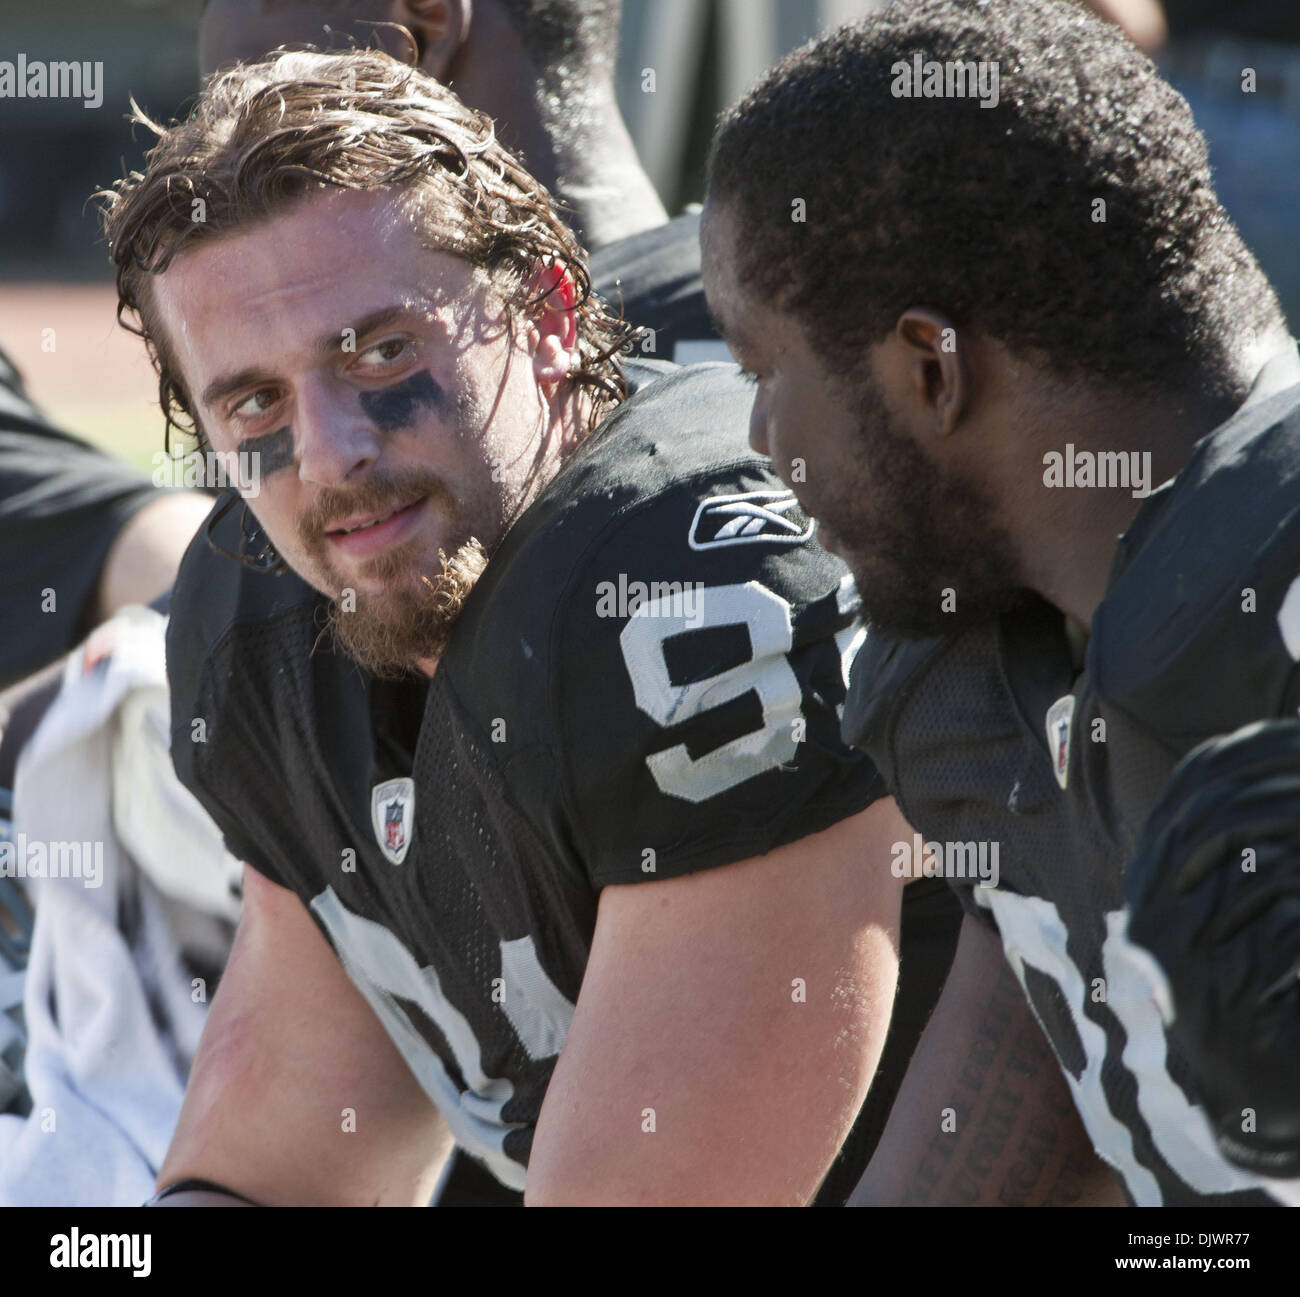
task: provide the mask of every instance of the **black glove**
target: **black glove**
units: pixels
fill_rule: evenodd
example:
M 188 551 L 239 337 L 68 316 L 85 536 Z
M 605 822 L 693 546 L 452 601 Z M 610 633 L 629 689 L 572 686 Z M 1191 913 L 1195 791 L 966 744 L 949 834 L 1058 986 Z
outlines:
M 1174 1011 L 1170 1032 L 1189 1063 L 1221 1150 L 1231 1162 L 1257 1173 L 1286 1178 L 1300 1175 L 1300 723 L 1289 720 L 1254 724 L 1197 747 L 1174 770 L 1146 824 L 1126 876 L 1130 938 L 1153 954 L 1169 979 Z M 1245 1108 L 1254 1111 L 1255 1131 L 1243 1130 Z

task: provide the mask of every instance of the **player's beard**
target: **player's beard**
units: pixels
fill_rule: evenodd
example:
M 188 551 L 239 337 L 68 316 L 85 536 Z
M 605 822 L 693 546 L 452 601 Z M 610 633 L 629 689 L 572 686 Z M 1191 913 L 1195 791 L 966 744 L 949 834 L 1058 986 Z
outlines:
M 894 418 L 879 388 L 870 381 L 860 384 L 855 396 L 859 455 L 853 472 L 842 476 L 818 507 L 856 581 L 866 618 L 874 629 L 902 639 L 950 634 L 1017 607 L 1026 597 L 1010 535 L 998 522 L 993 504 L 980 486 L 965 474 L 945 473 L 929 460 Z
M 331 602 L 327 629 L 342 650 L 373 675 L 394 679 L 413 673 L 416 661 L 436 661 L 442 654 L 472 590 L 487 565 L 489 555 L 479 540 L 472 536 L 449 553 L 438 550 L 439 571 L 419 573 L 415 585 L 396 586 L 398 579 L 410 573 L 412 558 L 399 548 L 379 556 L 370 572 L 378 579 L 394 583 L 381 601 L 367 600 L 358 593 L 355 610 L 346 610 L 337 599 Z
M 324 587 L 333 595 L 325 629 L 341 650 L 373 675 L 395 679 L 415 672 L 417 663 L 439 659 L 465 604 L 506 529 L 505 517 L 515 512 L 500 500 L 476 502 L 473 511 L 480 535 L 473 535 L 461 505 L 438 476 L 414 469 L 370 480 L 362 490 L 324 494 L 299 526 L 303 544 L 316 569 L 324 574 Z M 374 593 L 352 588 L 333 563 L 324 529 L 335 519 L 419 496 L 442 515 L 451 538 L 447 547 L 438 549 L 436 560 L 422 553 L 418 538 L 390 547 L 367 561 L 361 570 Z

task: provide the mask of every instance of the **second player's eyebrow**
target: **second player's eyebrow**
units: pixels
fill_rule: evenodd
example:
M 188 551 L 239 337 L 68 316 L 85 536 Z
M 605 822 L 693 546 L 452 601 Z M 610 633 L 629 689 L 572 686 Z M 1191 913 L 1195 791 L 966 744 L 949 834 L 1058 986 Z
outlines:
M 257 366 L 249 366 L 233 373 L 216 378 L 203 389 L 200 399 L 204 405 L 211 407 L 228 395 L 261 382 L 270 384 L 277 381 L 270 373 Z M 350 325 L 358 340 L 373 332 L 399 320 L 422 314 L 419 307 L 413 303 L 401 303 L 375 309 Z M 321 336 L 313 348 L 318 354 L 327 355 L 337 351 L 343 340 L 342 328 Z

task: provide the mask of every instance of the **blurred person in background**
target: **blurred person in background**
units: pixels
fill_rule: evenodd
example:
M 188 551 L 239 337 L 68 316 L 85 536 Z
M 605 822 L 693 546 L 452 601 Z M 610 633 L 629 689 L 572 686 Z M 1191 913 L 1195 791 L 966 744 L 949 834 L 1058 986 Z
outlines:
M 0 350 L 0 609 L 5 621 L 0 642 L 0 760 L 0 788 L 11 787 L 17 752 L 56 685 L 61 664 L 42 671 L 87 635 L 93 627 L 129 604 L 148 604 L 170 589 L 182 554 L 211 503 L 209 498 L 190 491 L 160 490 L 126 464 L 54 426 L 30 399 L 15 366 Z
M 1187 100 L 1198 125 L 1208 138 L 1216 192 L 1276 290 L 1293 331 L 1300 316 L 1300 264 L 1295 254 L 1300 242 L 1300 5 L 1294 0 L 1163 0 L 1083 0 L 1086 7 L 1120 25 L 1138 46 L 1158 60 L 1163 75 Z

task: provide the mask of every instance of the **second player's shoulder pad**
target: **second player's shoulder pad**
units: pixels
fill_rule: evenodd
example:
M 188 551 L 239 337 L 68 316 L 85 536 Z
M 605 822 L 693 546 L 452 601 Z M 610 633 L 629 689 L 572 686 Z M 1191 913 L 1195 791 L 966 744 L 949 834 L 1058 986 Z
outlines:
M 838 731 L 847 665 L 860 640 L 856 591 L 841 564 L 815 544 L 813 523 L 746 440 L 752 393 L 730 366 L 697 366 L 664 376 L 627 402 L 516 526 L 488 567 L 490 590 L 481 602 L 477 590 L 454 642 L 464 702 L 487 720 L 508 714 L 524 717 L 532 741 L 550 748 L 560 766 L 567 831 L 595 883 L 646 881 L 755 855 L 824 827 L 871 802 L 881 789 L 872 767 L 841 744 Z
M 1274 1176 L 1300 1176 L 1300 723 L 1290 720 L 1254 724 L 1197 748 L 1178 765 L 1150 815 L 1125 876 L 1131 939 L 1154 954 L 1172 988 L 1172 1029 L 1197 1071 L 1196 1079 L 1224 1156 L 1248 1169 Z M 1242 1122 L 1247 1109 L 1255 1120 Z
M 1183 472 L 1146 505 L 1122 544 L 1116 576 L 1094 619 L 1088 654 L 1089 675 L 1101 699 L 1182 753 L 1212 735 L 1295 709 L 1296 665 L 1300 657 L 1300 414 L 1296 388 L 1250 407 L 1199 446 Z
M 939 657 L 953 649 L 955 640 L 944 636 L 905 641 L 870 630 L 852 665 L 842 727 L 844 740 L 872 754 L 878 767 L 892 787 L 895 782 L 892 759 L 894 730 L 911 691 L 916 688 Z
M 1015 609 L 947 636 L 904 641 L 871 630 L 853 665 L 844 717 L 844 737 L 867 752 L 885 777 L 906 816 L 923 833 L 942 823 L 950 834 L 982 805 L 999 805 L 1013 795 L 1015 812 L 1025 815 L 1056 802 L 1059 790 L 1040 751 L 1041 716 L 1069 682 L 1069 659 L 1060 628 L 1060 614 L 1043 601 L 1031 597 Z M 973 823 L 965 825 L 967 836 L 981 837 Z

